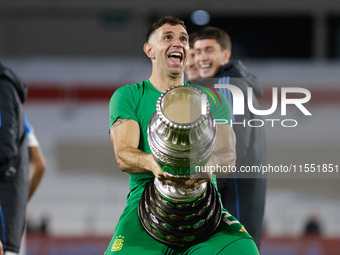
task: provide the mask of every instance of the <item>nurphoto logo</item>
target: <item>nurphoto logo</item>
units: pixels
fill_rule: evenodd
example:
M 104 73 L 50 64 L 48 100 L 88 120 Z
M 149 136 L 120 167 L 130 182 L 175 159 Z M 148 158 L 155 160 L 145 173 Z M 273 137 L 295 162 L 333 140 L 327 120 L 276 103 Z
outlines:
M 261 116 L 267 116 L 273 114 L 276 110 L 278 106 L 278 88 L 273 86 L 272 91 L 272 103 L 269 109 L 255 109 L 253 102 L 253 88 L 247 88 L 247 100 L 245 100 L 245 97 L 241 89 L 234 85 L 230 84 L 215 84 L 214 88 L 226 88 L 231 92 L 232 96 L 233 105 L 232 110 L 233 115 L 244 115 L 245 103 L 246 101 L 250 112 L 256 115 Z M 304 105 L 306 103 L 311 99 L 311 95 L 310 91 L 304 88 L 294 87 L 281 87 L 281 116 L 287 116 L 287 105 L 294 105 L 306 116 L 310 116 L 312 115 Z M 271 123 L 271 127 L 275 127 L 275 123 L 280 122 L 283 127 L 294 127 L 298 125 L 297 120 L 293 119 L 264 119 L 251 119 L 247 121 L 245 120 L 242 122 L 236 122 L 232 120 L 220 119 L 215 119 L 213 124 L 221 124 L 240 125 L 254 127 L 262 127 L 266 123 Z M 288 94 L 292 93 L 304 95 L 300 98 L 289 98 Z

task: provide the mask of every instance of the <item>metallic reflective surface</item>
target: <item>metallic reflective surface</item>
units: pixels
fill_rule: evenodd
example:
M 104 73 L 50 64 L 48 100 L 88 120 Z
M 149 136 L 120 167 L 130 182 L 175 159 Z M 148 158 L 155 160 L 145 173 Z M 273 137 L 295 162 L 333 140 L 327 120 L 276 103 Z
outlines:
M 206 96 L 199 90 L 190 86 L 178 86 L 170 89 L 161 95 L 157 102 L 156 111 L 151 118 L 148 129 L 148 140 L 150 148 L 155 160 L 160 167 L 173 180 L 177 178 L 194 179 L 204 178 L 201 173 L 195 171 L 195 166 L 204 166 L 208 161 L 214 149 L 216 140 L 216 129 L 213 118 L 210 112 L 210 106 Z M 140 221 L 145 230 L 155 239 L 170 246 L 189 246 L 204 240 L 217 228 L 222 216 L 222 206 L 216 190 L 210 181 L 192 188 L 169 185 L 161 182 L 156 178 L 147 184 L 139 203 L 138 212 Z
M 169 173 L 177 175 L 188 175 L 194 172 L 194 166 L 204 166 L 208 161 L 214 149 L 217 130 L 210 112 L 210 106 L 205 94 L 193 87 L 187 86 L 178 86 L 170 89 L 161 95 L 157 102 L 156 111 L 151 118 L 148 130 L 148 139 L 150 148 L 156 161 L 163 170 Z
M 158 192 L 165 198 L 166 198 L 171 201 L 190 201 L 194 199 L 199 196 L 205 191 L 207 183 L 204 183 L 194 188 L 190 188 L 176 187 L 165 183 L 161 183 L 156 177 L 154 181 L 155 186 Z
M 211 235 L 220 223 L 222 216 L 222 207 L 216 190 L 210 181 L 207 183 L 205 191 L 194 200 L 189 202 L 181 201 L 169 201 L 163 198 L 155 188 L 153 182 L 149 182 L 146 186 L 140 201 L 138 209 L 138 215 L 141 223 L 146 232 L 155 239 L 167 245 L 176 247 L 191 246 L 204 240 Z

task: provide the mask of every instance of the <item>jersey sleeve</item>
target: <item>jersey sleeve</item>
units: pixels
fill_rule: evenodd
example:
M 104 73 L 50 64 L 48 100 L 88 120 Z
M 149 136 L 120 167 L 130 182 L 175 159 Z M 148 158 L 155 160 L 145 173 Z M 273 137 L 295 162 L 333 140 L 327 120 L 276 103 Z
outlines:
M 220 120 L 221 124 L 229 124 L 230 126 L 232 119 L 232 112 L 231 107 L 227 99 L 221 92 L 217 91 L 213 88 L 210 86 L 204 85 L 206 86 L 191 84 L 189 85 L 192 86 L 198 89 L 202 92 L 206 94 L 209 101 L 210 107 L 210 112 L 214 118 L 216 120 Z
M 109 106 L 110 116 L 110 128 L 116 120 L 120 118 L 125 119 L 130 119 L 134 120 L 138 122 L 138 120 L 136 114 L 136 104 L 134 101 L 134 94 L 132 90 L 129 85 L 121 87 L 115 91 L 111 98 Z
M 213 100 L 211 100 L 215 102 L 210 102 L 210 106 L 211 110 L 210 111 L 214 118 L 216 119 L 220 119 L 227 120 L 228 122 L 228 124 L 230 124 L 232 119 L 232 113 L 230 105 L 228 101 L 224 95 L 221 92 L 217 91 L 218 97 L 216 95 L 216 102 Z

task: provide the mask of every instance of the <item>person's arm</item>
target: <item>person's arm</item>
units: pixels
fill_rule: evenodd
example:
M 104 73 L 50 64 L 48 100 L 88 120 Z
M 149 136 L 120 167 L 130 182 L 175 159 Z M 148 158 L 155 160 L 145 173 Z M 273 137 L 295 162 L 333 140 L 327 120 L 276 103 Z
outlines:
M 236 163 L 236 139 L 235 134 L 231 126 L 226 124 L 217 124 L 217 136 L 215 148 L 213 153 L 208 163 L 210 165 L 230 166 L 234 166 Z
M 154 176 L 161 181 L 171 185 L 186 186 L 191 187 L 196 186 L 200 183 L 195 183 L 197 180 L 189 178 L 178 178 L 170 176 L 160 168 L 154 159 L 152 154 L 145 153 L 137 148 L 138 147 L 140 132 L 139 124 L 135 121 L 130 119 L 119 119 L 111 126 L 110 133 L 110 137 L 112 142 L 115 155 L 119 168 L 124 172 L 135 174 L 142 174 L 152 172 Z
M 210 167 L 219 165 L 221 167 L 225 166 L 229 169 L 229 166 L 234 166 L 236 163 L 236 140 L 234 132 L 230 125 L 222 124 L 217 124 L 217 134 L 215 147 L 213 152 L 209 160 L 206 165 L 206 166 Z M 220 173 L 216 171 L 217 172 L 202 171 L 197 173 L 199 174 L 194 174 L 193 178 L 190 179 L 186 184 L 189 186 L 196 186 L 208 181 L 212 180 L 212 173 L 222 177 L 229 173 L 224 172 Z
M 110 133 L 110 137 L 112 142 L 115 155 L 119 168 L 123 171 L 128 173 L 135 174 L 142 174 L 152 172 L 154 176 L 160 179 L 164 178 L 164 173 L 159 167 L 153 158 L 153 154 L 148 154 L 142 151 L 137 148 L 139 143 L 140 131 L 139 125 L 136 121 L 129 119 L 119 119 L 111 126 Z
M 227 173 L 229 174 L 232 166 L 235 166 L 236 162 L 236 139 L 235 134 L 233 130 L 230 125 L 224 124 L 217 124 L 217 137 L 216 141 L 215 148 L 207 164 L 205 165 L 214 167 L 215 172 L 209 174 L 214 174 L 220 178 L 225 178 Z M 220 172 L 216 166 L 220 166 L 222 170 Z
M 25 116 L 26 136 L 29 154 L 29 162 L 30 166 L 29 177 L 29 190 L 28 201 L 30 200 L 37 189 L 44 175 L 46 166 L 45 165 L 45 160 L 38 141 L 35 135 L 33 127 L 31 126 L 27 117 Z
M 235 166 L 236 162 L 236 137 L 233 128 L 228 124 L 217 124 L 217 136 L 215 148 L 213 153 L 207 165 L 214 166 L 227 167 L 229 171 L 231 166 Z M 219 99 L 221 100 L 221 104 L 209 104 L 214 106 L 212 109 L 212 114 L 215 119 L 221 119 L 228 120 L 228 123 L 231 123 L 232 117 L 232 111 L 229 103 L 226 97 L 222 93 L 218 91 Z M 223 171 L 222 175 L 227 174 Z
M 37 189 L 44 175 L 46 167 L 45 164 L 45 160 L 42 152 L 39 146 L 31 146 L 33 147 L 29 147 L 29 158 L 30 162 L 29 183 L 29 193 L 28 200 L 30 200 Z

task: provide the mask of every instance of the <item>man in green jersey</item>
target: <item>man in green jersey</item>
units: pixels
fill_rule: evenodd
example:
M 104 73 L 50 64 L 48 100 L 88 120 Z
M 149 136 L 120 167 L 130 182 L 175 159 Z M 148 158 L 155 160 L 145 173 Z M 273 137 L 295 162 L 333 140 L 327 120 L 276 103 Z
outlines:
M 157 178 L 164 182 L 180 185 L 189 186 L 195 185 L 191 179 L 179 182 L 175 179 L 172 179 L 161 170 L 153 158 L 147 140 L 147 129 L 151 116 L 155 112 L 157 100 L 161 94 L 171 87 L 182 85 L 190 86 L 184 82 L 183 74 L 189 47 L 188 36 L 183 21 L 173 17 L 165 17 L 156 21 L 149 29 L 144 47 L 144 51 L 151 60 L 152 64 L 152 73 L 149 79 L 141 82 L 119 88 L 113 95 L 110 102 L 110 136 L 119 168 L 130 175 L 129 185 L 130 191 L 127 197 L 127 204 L 115 229 L 114 235 L 106 251 L 106 255 L 113 254 L 184 254 L 227 254 L 248 255 L 259 254 L 254 242 L 241 224 L 224 209 L 222 220 L 216 231 L 208 236 L 205 241 L 190 247 L 180 249 L 169 247 L 154 239 L 143 228 L 138 217 L 138 204 L 146 184 L 154 178 Z M 214 152 L 209 162 L 210 165 L 228 166 L 235 163 L 235 137 L 233 131 L 229 125 L 218 125 L 217 132 L 217 140 Z M 197 86 L 203 93 L 207 93 L 211 107 L 211 112 L 214 118 L 225 119 L 231 119 L 230 107 L 224 97 L 218 97 L 210 90 Z M 216 187 L 216 181 L 214 177 L 211 181 Z

